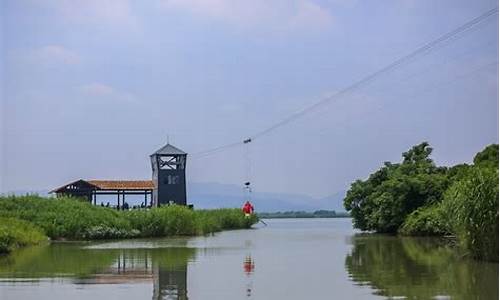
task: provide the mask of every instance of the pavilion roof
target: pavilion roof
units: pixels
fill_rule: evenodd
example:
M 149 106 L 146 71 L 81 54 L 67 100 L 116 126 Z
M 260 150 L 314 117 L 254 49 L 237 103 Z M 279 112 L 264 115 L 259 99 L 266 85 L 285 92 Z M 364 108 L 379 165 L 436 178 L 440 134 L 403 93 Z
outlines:
M 154 184 L 152 180 L 88 180 L 87 182 L 97 187 L 102 190 L 139 190 L 154 189 Z
M 90 189 L 95 190 L 150 190 L 154 189 L 154 184 L 152 180 L 85 180 L 81 179 L 69 183 L 50 191 L 50 193 L 59 192 L 64 192 L 68 186 L 76 185 L 81 186 L 85 186 Z

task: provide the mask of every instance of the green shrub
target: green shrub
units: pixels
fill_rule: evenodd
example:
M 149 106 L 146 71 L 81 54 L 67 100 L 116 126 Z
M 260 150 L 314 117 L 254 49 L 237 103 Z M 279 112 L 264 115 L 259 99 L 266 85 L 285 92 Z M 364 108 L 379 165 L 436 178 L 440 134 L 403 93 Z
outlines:
M 499 197 L 498 192 L 498 171 L 497 167 L 480 167 L 476 166 L 471 168 L 466 176 L 452 185 L 445 195 L 443 203 L 443 208 L 446 212 L 449 225 L 457 236 L 460 244 L 472 257 L 481 259 L 498 261 L 498 241 L 499 228 L 498 201 Z
M 403 235 L 420 236 L 440 236 L 450 234 L 450 230 L 446 221 L 447 216 L 446 216 L 445 212 L 440 204 L 435 204 L 433 205 L 419 208 L 408 216 L 403 224 L 399 229 L 399 233 Z
M 19 220 L 12 218 L 0 218 L 0 254 L 4 253 L 8 253 L 17 248 L 32 245 L 38 244 L 42 242 L 47 240 L 47 237 L 43 234 L 41 230 L 37 228 L 33 225 L 25 221 Z

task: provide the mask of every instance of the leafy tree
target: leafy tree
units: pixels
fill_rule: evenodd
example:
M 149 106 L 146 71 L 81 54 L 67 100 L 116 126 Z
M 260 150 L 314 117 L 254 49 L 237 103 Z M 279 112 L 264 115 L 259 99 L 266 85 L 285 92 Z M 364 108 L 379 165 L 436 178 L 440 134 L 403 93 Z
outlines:
M 446 168 L 436 166 L 430 156 L 432 149 L 426 141 L 413 147 L 408 151 L 403 153 L 403 162 L 396 164 L 386 162 L 382 168 L 370 175 L 366 181 L 358 180 L 353 183 L 344 200 L 345 209 L 350 211 L 354 221 L 354 226 L 362 230 L 371 230 L 379 232 L 395 233 L 404 221 L 407 216 L 419 207 L 441 201 L 443 193 L 449 185 Z
M 485 149 L 475 155 L 474 159 L 474 165 L 479 166 L 498 167 L 499 161 L 499 145 L 497 144 L 492 144 L 488 146 Z

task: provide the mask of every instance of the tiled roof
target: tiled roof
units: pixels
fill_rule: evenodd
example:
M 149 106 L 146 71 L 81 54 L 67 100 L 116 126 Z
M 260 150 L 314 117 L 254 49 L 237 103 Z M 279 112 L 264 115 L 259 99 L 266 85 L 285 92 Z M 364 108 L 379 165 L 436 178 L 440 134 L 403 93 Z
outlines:
M 83 180 L 79 179 L 81 180 L 74 181 L 53 190 L 49 192 L 54 193 L 62 192 L 66 191 L 66 188 L 75 185 L 79 187 L 83 186 L 87 187 L 84 189 L 99 190 L 150 190 L 154 189 L 154 184 L 152 180 Z
M 87 182 L 97 187 L 102 190 L 141 190 L 154 189 L 154 185 L 152 180 L 88 180 Z

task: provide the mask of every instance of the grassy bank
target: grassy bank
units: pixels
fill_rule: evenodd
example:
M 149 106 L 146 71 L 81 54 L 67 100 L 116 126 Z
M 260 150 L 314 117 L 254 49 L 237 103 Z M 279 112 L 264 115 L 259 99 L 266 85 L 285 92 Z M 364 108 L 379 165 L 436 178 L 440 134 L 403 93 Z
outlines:
M 28 222 L 12 218 L 0 218 L 0 254 L 8 253 L 17 248 L 26 246 L 39 244 L 47 240 L 47 238 L 40 229 Z
M 22 220 L 31 224 L 52 239 L 84 240 L 144 237 L 186 236 L 207 234 L 223 230 L 248 228 L 257 222 L 257 217 L 245 218 L 242 212 L 238 209 L 198 210 L 193 210 L 180 206 L 174 206 L 155 208 L 147 210 L 119 211 L 109 208 L 95 206 L 70 198 L 49 199 L 36 196 L 29 196 L 17 197 L 11 196 L 9 197 L 0 197 L 0 217 Z

